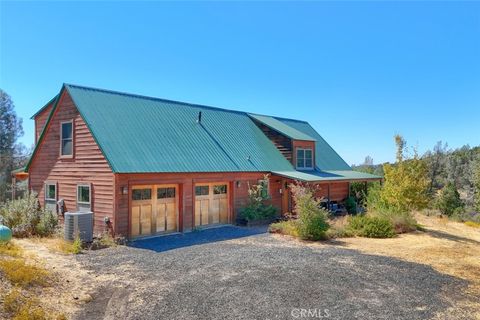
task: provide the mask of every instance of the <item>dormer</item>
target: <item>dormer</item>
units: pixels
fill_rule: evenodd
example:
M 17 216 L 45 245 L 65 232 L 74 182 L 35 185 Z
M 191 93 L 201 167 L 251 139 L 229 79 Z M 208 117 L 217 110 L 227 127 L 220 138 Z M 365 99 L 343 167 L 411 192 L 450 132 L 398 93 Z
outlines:
M 272 117 L 253 114 L 249 114 L 251 119 L 274 144 L 287 160 L 298 170 L 315 170 L 315 139 L 280 121 Z

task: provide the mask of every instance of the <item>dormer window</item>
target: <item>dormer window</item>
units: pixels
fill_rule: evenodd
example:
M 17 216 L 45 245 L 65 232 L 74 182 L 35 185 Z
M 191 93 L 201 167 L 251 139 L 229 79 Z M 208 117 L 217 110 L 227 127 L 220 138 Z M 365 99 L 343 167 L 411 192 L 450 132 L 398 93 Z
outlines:
M 312 170 L 313 168 L 313 153 L 312 149 L 308 148 L 297 148 L 296 151 L 296 165 L 297 169 L 301 169 Z
M 74 156 L 73 155 L 73 123 L 74 122 L 71 121 L 67 122 L 62 122 L 61 125 L 61 139 L 60 152 L 61 156 L 68 157 Z

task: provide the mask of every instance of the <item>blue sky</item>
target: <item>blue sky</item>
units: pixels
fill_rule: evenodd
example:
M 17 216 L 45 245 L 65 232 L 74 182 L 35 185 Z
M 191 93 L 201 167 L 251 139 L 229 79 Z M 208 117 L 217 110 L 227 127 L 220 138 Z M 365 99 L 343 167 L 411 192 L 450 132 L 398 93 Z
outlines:
M 393 134 L 400 133 L 421 152 L 432 147 L 439 140 L 447 141 L 450 147 L 459 147 L 465 144 L 480 145 L 480 2 L 180 2 L 42 2 L 0 2 L 0 87 L 10 94 L 16 105 L 17 112 L 24 120 L 25 136 L 20 140 L 28 146 L 33 142 L 33 121 L 28 118 L 58 92 L 63 82 L 103 88 L 272 115 L 308 120 L 348 163 L 361 163 L 367 155 L 373 156 L 375 163 L 394 160 Z

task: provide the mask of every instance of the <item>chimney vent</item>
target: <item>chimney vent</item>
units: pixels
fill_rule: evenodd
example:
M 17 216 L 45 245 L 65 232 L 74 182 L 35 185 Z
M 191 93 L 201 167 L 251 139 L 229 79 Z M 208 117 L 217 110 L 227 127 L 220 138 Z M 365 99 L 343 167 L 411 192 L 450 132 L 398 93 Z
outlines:
M 202 115 L 202 111 L 199 111 L 197 121 L 197 123 L 201 123 Z

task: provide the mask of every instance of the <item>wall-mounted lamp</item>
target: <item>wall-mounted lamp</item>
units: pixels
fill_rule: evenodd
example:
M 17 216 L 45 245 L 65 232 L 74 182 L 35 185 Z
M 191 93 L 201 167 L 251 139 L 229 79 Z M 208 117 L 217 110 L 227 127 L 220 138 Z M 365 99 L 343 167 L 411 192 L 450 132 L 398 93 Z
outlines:
M 239 188 L 240 188 L 241 184 L 241 181 L 236 181 L 236 187 Z
M 283 193 L 283 189 L 280 188 L 279 191 L 280 195 L 281 194 Z
M 127 195 L 128 193 L 128 187 L 124 186 L 120 187 L 120 193 L 124 195 Z

